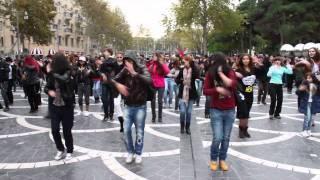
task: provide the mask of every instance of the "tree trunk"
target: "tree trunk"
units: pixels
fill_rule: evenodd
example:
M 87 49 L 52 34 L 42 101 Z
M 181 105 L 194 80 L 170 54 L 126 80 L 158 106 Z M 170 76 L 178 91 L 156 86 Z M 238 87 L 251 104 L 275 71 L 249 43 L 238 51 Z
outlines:
M 208 36 L 208 14 L 207 1 L 205 0 L 201 0 L 202 4 L 203 4 L 203 8 L 202 13 L 203 11 L 202 24 L 201 22 L 203 32 L 202 35 L 203 40 L 202 43 L 202 50 L 203 55 L 207 55 Z

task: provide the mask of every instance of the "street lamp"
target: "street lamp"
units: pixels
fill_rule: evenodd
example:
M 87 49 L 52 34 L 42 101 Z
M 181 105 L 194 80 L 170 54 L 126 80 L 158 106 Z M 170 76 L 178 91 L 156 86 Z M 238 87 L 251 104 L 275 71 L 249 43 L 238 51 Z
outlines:
M 24 20 L 28 20 L 29 19 L 27 11 L 16 11 L 16 24 L 17 28 L 16 26 L 17 30 L 17 50 L 18 48 L 17 53 L 17 54 L 20 59 L 20 42 L 21 38 L 20 35 L 19 20 L 19 16 L 22 12 L 24 15 Z

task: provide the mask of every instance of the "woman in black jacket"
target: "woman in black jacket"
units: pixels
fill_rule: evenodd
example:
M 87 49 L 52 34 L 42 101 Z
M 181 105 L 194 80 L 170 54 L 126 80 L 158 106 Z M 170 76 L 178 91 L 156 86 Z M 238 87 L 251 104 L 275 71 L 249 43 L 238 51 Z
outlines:
M 73 86 L 71 82 L 71 68 L 69 62 L 63 54 L 56 54 L 53 59 L 51 66 L 52 70 L 49 75 L 47 84 L 45 88 L 45 92 L 53 99 L 49 105 L 49 109 L 51 117 L 51 128 L 54 141 L 58 150 L 54 160 L 59 160 L 65 157 L 68 160 L 72 158 L 73 148 L 73 139 L 71 131 L 73 126 L 74 115 L 74 111 L 73 100 L 74 90 Z M 60 123 L 62 123 L 64 139 L 67 150 L 67 155 L 64 154 L 65 148 L 62 142 L 60 134 Z
M 198 94 L 195 85 L 195 80 L 199 78 L 199 72 L 195 65 L 194 64 L 191 57 L 187 56 L 183 58 L 184 66 L 184 68 L 180 70 L 178 77 L 176 78 L 176 82 L 179 87 L 179 95 L 178 93 L 179 98 L 180 118 L 180 123 L 181 133 L 184 133 L 184 129 L 186 129 L 186 134 L 191 134 L 190 129 L 190 124 L 191 118 L 192 108 L 194 101 L 198 98 Z

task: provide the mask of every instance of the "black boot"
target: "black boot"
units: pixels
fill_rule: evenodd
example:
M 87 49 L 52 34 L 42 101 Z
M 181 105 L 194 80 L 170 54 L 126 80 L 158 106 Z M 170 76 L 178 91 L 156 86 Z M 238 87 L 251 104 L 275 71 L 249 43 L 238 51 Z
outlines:
M 248 138 L 250 138 L 251 137 L 249 133 L 248 132 L 248 127 L 245 127 L 244 130 L 244 136 Z
M 186 125 L 186 134 L 190 135 L 191 134 L 190 129 L 190 122 L 187 122 Z
M 185 123 L 184 122 L 180 122 L 180 133 L 183 134 L 184 134 Z
M 123 117 L 118 117 L 118 119 L 120 123 L 120 132 L 123 132 L 124 128 L 123 130 L 123 125 L 124 121 Z
M 244 133 L 244 128 L 240 126 L 239 127 L 239 138 L 245 138 L 246 137 Z

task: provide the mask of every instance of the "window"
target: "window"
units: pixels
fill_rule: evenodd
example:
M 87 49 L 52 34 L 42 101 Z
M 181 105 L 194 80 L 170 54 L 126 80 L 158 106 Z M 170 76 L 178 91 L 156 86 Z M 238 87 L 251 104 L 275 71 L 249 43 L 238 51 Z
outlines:
M 68 46 L 68 39 L 69 39 L 67 35 L 65 38 L 65 46 Z
M 3 48 L 4 44 L 4 39 L 5 38 L 1 37 L 0 42 L 0 43 Z
M 78 37 L 76 41 L 76 45 L 78 49 L 80 46 L 80 38 Z
M 58 45 L 62 45 L 62 37 L 60 35 L 58 38 Z
M 71 38 L 71 47 L 74 47 L 74 40 L 75 39 Z
M 11 35 L 11 45 L 14 45 L 14 37 L 15 36 Z

